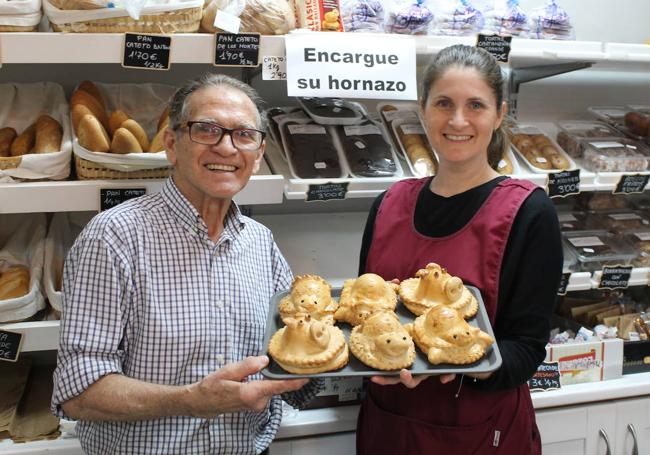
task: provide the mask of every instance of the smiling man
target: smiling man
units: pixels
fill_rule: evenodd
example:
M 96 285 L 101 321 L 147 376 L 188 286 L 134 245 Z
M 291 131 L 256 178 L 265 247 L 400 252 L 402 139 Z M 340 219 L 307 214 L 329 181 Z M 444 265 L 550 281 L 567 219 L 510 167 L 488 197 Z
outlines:
M 279 428 L 282 412 L 280 395 L 298 408 L 317 393 L 319 384 L 305 380 L 263 381 L 259 372 L 267 363 L 262 344 L 270 297 L 291 285 L 292 274 L 267 228 L 242 215 L 232 198 L 243 189 L 263 158 L 265 138 L 253 88 L 227 76 L 210 74 L 188 83 L 177 91 L 170 102 L 170 125 L 165 134 L 166 153 L 175 170 L 160 193 L 132 199 L 95 217 L 78 238 L 65 261 L 62 322 L 52 407 L 54 414 L 80 420 L 76 428 L 85 453 L 174 454 L 253 454 L 265 452 Z

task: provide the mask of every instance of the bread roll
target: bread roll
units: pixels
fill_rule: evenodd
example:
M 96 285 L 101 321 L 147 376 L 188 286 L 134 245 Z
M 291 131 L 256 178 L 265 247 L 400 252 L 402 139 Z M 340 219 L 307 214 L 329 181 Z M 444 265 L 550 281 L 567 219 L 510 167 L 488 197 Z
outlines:
M 113 153 L 121 154 L 134 153 L 142 153 L 143 149 L 135 136 L 126 128 L 118 128 L 115 133 L 112 140 L 110 150 Z
M 24 130 L 21 134 L 16 137 L 11 146 L 11 151 L 10 149 L 11 156 L 21 156 L 30 153 L 35 144 L 36 130 L 36 124 L 34 123 Z
M 33 150 L 34 153 L 46 153 L 57 152 L 61 150 L 61 146 L 63 130 L 58 121 L 47 115 L 42 115 L 37 119 L 36 126 L 36 133 L 35 144 Z
M 88 115 L 93 115 L 91 111 L 84 105 L 80 104 L 77 104 L 72 107 L 71 114 L 73 129 L 77 135 L 78 126 L 80 121 L 83 116 Z
M 165 149 L 163 141 L 164 133 L 167 127 L 162 127 L 157 133 L 152 140 L 148 150 L 149 153 L 152 153 L 164 151 Z
M 163 126 L 163 125 L 169 122 L 169 106 L 166 106 L 161 115 L 159 119 L 157 127 L 159 131 Z
M 130 118 L 126 113 L 120 110 L 116 110 L 111 113 L 109 117 L 109 131 L 112 137 L 115 132 L 124 122 Z
M 90 151 L 97 152 L 109 152 L 110 148 L 110 141 L 108 135 L 102 125 L 97 118 L 92 115 L 84 115 L 80 121 L 78 126 L 77 137 L 80 145 Z
M 94 97 L 99 103 L 105 111 L 105 103 L 102 95 L 99 89 L 93 82 L 87 80 L 83 80 L 79 85 L 77 89 L 82 90 L 88 93 Z
M 69 104 L 73 107 L 78 104 L 81 104 L 88 108 L 91 112 L 101 123 L 104 128 L 108 128 L 108 118 L 105 111 L 100 102 L 87 92 L 82 90 L 78 90 L 73 93 Z
M 6 127 L 1 129 L 0 130 L 0 157 L 9 157 L 11 153 L 11 145 L 17 135 L 16 131 L 10 127 Z
M 29 271 L 26 267 L 19 266 L 11 268 L 0 274 L 0 300 L 4 300 L 16 298 L 24 296 L 29 293 L 30 276 Z
M 142 150 L 148 150 L 149 146 L 149 140 L 147 135 L 145 131 L 138 122 L 130 118 L 121 124 L 121 128 L 125 128 L 131 132 L 135 137 L 139 143 Z

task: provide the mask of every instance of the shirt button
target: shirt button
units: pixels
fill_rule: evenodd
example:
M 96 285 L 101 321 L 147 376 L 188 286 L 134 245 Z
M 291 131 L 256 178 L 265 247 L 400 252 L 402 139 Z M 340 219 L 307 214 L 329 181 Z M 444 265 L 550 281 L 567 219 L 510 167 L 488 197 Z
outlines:
M 225 362 L 225 358 L 224 355 L 220 354 L 219 353 L 216 357 L 218 363 L 223 364 Z

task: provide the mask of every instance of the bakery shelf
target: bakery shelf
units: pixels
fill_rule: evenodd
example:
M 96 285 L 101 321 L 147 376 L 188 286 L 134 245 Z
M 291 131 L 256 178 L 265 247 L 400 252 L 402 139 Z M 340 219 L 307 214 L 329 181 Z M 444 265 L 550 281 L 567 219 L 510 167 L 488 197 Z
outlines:
M 54 350 L 58 350 L 59 324 L 59 320 L 54 321 L 44 321 L 24 322 L 7 324 L 5 323 L 0 323 L 0 329 L 23 334 L 21 352 L 25 352 Z
M 588 290 L 593 287 L 591 272 L 575 272 L 570 275 L 567 287 L 567 292 L 575 291 Z

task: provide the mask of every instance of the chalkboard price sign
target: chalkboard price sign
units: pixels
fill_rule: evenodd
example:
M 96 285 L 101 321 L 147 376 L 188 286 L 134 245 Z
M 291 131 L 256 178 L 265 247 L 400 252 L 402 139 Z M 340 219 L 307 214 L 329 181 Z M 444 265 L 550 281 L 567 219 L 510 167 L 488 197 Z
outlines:
M 100 212 L 116 206 L 123 202 L 136 197 L 142 196 L 146 194 L 146 188 L 100 188 Z
M 613 191 L 614 194 L 619 193 L 623 193 L 627 194 L 634 193 L 642 193 L 647 185 L 650 178 L 650 175 L 632 174 L 626 174 L 622 175 L 616 187 Z
M 548 175 L 547 186 L 548 195 L 550 198 L 559 197 L 565 197 L 572 194 L 580 194 L 580 169 L 551 173 Z
M 479 34 L 476 47 L 482 48 L 487 51 L 500 62 L 508 62 L 512 37 L 510 36 L 487 35 Z
M 545 391 L 559 389 L 561 388 L 559 365 L 557 361 L 555 362 L 543 362 L 538 368 L 532 378 L 528 380 L 529 389 L 532 391 Z
M 216 33 L 215 44 L 215 53 L 214 66 L 233 66 L 254 67 L 258 66 L 260 45 L 260 34 L 256 33 L 243 33 L 239 34 L 229 33 Z
M 330 182 L 323 184 L 310 184 L 307 194 L 306 201 L 325 201 L 330 200 L 345 199 L 346 194 L 347 192 L 348 182 L 340 183 L 335 183 Z
M 125 33 L 124 38 L 124 43 L 122 67 L 155 70 L 168 70 L 170 66 L 171 36 L 149 35 L 129 33 Z
M 600 289 L 606 289 L 627 288 L 628 286 L 631 273 L 633 266 L 613 266 L 603 268 L 602 274 L 599 286 Z
M 0 361 L 16 362 L 18 359 L 22 342 L 22 334 L 15 332 L 0 330 Z
M 571 275 L 571 273 L 563 273 L 561 277 L 561 278 L 557 293 L 559 295 L 566 295 L 567 291 L 567 289 Z

